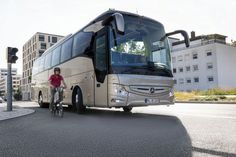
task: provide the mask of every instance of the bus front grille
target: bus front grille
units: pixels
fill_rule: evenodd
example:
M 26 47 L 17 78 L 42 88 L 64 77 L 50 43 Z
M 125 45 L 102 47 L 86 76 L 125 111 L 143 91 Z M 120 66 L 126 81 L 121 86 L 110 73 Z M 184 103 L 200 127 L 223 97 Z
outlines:
M 134 92 L 145 94 L 152 95 L 163 94 L 168 93 L 170 89 L 168 88 L 170 87 L 156 86 L 130 86 L 130 90 Z

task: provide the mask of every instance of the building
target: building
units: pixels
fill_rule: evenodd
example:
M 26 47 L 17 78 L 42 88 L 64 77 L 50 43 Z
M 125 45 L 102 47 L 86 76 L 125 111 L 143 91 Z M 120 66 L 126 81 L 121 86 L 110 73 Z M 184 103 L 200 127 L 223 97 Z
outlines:
M 23 71 L 21 83 L 22 99 L 25 100 L 30 100 L 31 96 L 31 86 L 32 68 L 34 60 L 43 54 L 45 50 L 52 46 L 54 44 L 62 38 L 63 38 L 63 36 L 38 32 L 32 36 L 23 46 Z
M 0 69 L 0 96 L 6 96 L 7 92 L 7 69 Z M 21 76 L 19 75 L 17 75 L 17 69 L 14 69 L 13 67 L 12 72 L 12 82 L 13 90 L 13 94 L 19 89 L 20 85 Z
M 1 68 L 0 71 L 0 78 L 4 78 L 2 77 L 7 76 L 8 69 L 6 68 Z M 12 68 L 11 73 L 13 74 L 11 75 L 16 75 L 17 73 L 17 69 L 16 68 Z
M 175 89 L 181 91 L 204 90 L 215 88 L 229 89 L 230 88 L 236 88 L 236 74 L 234 70 L 236 66 L 236 47 L 226 43 L 226 36 L 217 34 L 195 36 L 195 32 L 191 32 L 190 47 L 186 48 L 183 41 L 178 41 L 173 43 L 172 50 L 172 55 L 173 73 L 175 80 Z

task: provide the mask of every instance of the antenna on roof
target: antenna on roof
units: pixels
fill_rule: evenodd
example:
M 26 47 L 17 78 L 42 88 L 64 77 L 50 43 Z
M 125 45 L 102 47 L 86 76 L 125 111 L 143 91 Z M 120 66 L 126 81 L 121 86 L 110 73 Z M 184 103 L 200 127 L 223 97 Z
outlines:
M 139 14 L 138 11 L 137 7 L 136 10 L 136 14 Z

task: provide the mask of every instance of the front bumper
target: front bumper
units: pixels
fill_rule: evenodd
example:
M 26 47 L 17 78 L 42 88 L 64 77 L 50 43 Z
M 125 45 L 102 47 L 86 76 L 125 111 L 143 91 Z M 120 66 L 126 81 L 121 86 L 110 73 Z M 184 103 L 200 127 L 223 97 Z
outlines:
M 158 105 L 170 105 L 174 104 L 174 95 L 170 94 L 171 93 L 166 93 L 162 95 L 154 96 L 143 95 L 139 95 L 135 93 L 128 93 L 127 97 L 121 97 L 113 96 L 110 98 L 109 105 L 111 107 L 120 107 L 129 106 L 136 107 L 141 106 Z

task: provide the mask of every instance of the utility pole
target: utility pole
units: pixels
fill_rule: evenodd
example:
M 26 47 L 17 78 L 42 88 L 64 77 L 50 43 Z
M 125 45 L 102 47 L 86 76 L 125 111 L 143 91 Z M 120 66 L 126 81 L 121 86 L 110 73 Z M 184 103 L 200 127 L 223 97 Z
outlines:
M 12 63 L 16 63 L 16 61 L 18 58 L 16 55 L 16 54 L 18 51 L 18 49 L 13 47 L 7 47 L 7 62 L 8 66 L 7 79 L 7 111 L 12 111 L 12 73 L 11 71 Z

